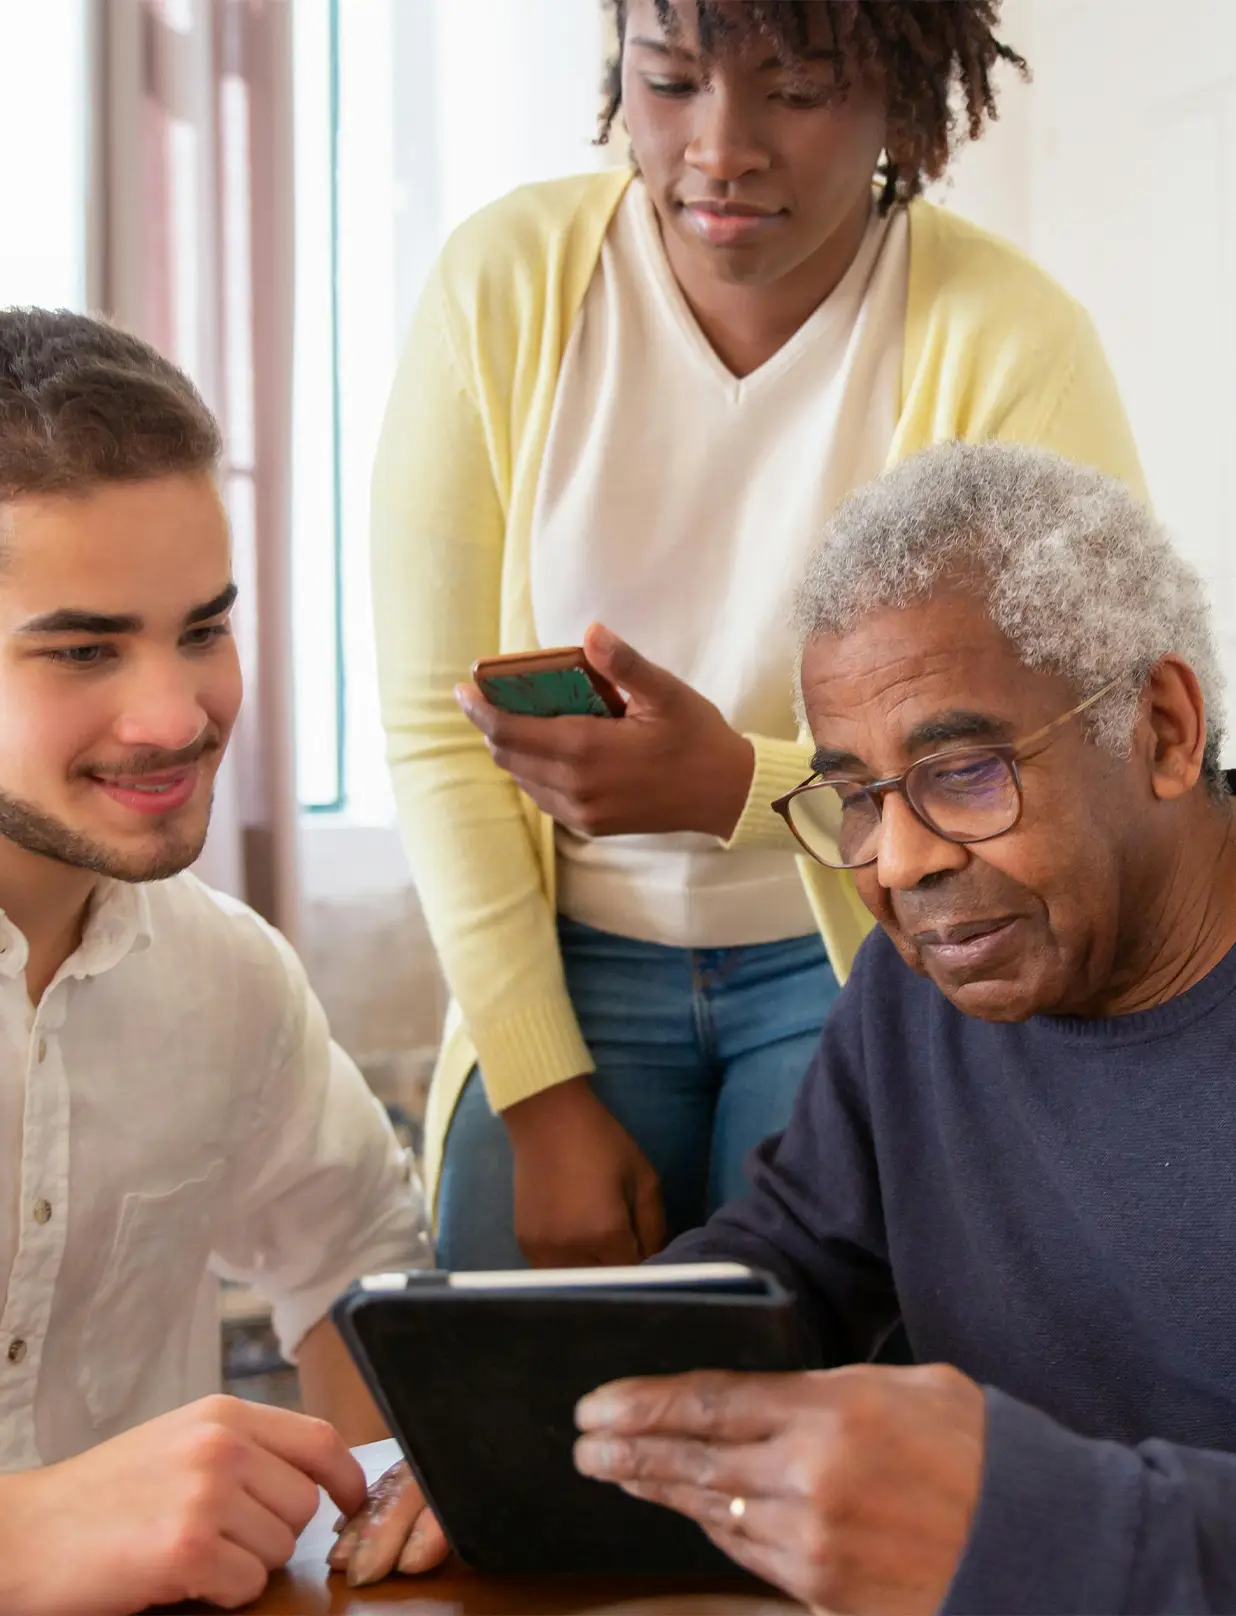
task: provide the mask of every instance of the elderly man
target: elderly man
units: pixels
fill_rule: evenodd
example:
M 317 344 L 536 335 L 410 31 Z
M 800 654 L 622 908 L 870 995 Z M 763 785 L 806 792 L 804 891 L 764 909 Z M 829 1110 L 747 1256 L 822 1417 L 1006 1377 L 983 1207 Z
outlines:
M 826 1028 L 790 1126 L 754 1157 L 750 1194 L 668 1249 L 665 1259 L 739 1259 L 775 1272 L 792 1287 L 821 1364 L 841 1367 L 782 1377 L 702 1375 L 605 1387 L 580 1405 L 579 1468 L 695 1517 L 733 1558 L 820 1610 L 875 1613 L 1236 1611 L 1236 1219 L 1231 1186 L 1236 1134 L 1236 818 L 1219 765 L 1221 682 L 1200 586 L 1151 516 L 1114 482 L 1029 449 L 944 446 L 855 495 L 832 520 L 799 598 L 802 704 L 817 747 L 814 776 L 778 805 L 809 855 L 852 874 L 879 924 Z M 919 1367 L 867 1363 L 900 1319 Z

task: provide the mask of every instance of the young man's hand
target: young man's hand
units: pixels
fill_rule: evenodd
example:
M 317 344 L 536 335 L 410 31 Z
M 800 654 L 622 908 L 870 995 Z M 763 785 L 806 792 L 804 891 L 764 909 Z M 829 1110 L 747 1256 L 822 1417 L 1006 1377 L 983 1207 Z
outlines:
M 38 1470 L 0 1477 L 0 1608 L 9 1616 L 120 1616 L 193 1598 L 233 1610 L 260 1595 L 271 1571 L 286 1563 L 319 1504 L 320 1485 L 347 1514 L 360 1509 L 367 1494 L 363 1472 L 338 1435 L 327 1423 L 287 1411 L 216 1395 L 150 1421 L 73 1459 Z

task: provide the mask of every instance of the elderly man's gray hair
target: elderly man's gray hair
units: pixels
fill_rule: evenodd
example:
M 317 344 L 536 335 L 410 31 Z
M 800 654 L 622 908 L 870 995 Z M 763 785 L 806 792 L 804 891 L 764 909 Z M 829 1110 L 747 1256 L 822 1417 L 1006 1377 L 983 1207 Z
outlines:
M 910 605 L 955 582 L 977 593 L 1026 666 L 1064 675 L 1082 698 L 1122 674 L 1129 682 L 1094 710 L 1091 733 L 1116 755 L 1128 755 L 1143 679 L 1160 656 L 1175 652 L 1194 669 L 1204 696 L 1208 724 L 1203 777 L 1216 794 L 1225 790 L 1221 768 L 1223 680 L 1200 577 L 1177 552 L 1154 514 L 1118 481 L 1044 451 L 1014 445 L 949 443 L 927 450 L 851 495 L 829 521 L 798 592 L 794 616 L 799 648 L 817 637 L 844 632 L 878 607 Z

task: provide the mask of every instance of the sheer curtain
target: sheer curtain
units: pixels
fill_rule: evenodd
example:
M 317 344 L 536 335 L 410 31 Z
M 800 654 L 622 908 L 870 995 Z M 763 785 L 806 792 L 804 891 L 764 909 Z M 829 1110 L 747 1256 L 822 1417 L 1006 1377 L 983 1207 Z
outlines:
M 291 620 L 290 468 L 294 261 L 291 10 L 287 0 L 92 0 L 92 170 L 88 304 L 145 337 L 189 372 L 222 422 L 227 445 L 223 482 L 234 533 L 236 577 L 242 591 L 236 627 L 246 674 L 247 701 L 220 780 L 211 834 L 198 869 L 205 880 L 244 898 L 295 940 L 298 930 Z

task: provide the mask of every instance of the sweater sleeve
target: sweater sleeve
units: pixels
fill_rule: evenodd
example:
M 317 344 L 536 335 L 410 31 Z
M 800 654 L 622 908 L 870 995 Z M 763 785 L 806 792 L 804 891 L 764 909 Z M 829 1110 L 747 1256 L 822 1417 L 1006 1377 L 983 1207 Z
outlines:
M 807 778 L 811 771 L 811 747 L 803 743 L 750 734 L 744 737 L 753 744 L 755 759 L 752 780 L 741 815 L 729 840 L 723 844 L 727 849 L 756 846 L 778 847 L 786 851 L 795 851 L 798 845 L 782 818 L 770 810 L 772 801 L 788 792 Z
M 494 462 L 503 452 L 488 435 L 468 366 L 461 362 L 451 323 L 453 312 L 440 266 L 424 292 L 388 405 L 375 466 L 372 505 L 373 594 L 382 713 L 402 835 L 430 933 L 475 1048 L 490 1101 L 498 1110 L 593 1067 L 567 994 L 553 917 L 545 894 L 534 838 L 514 784 L 490 759 L 482 737 L 459 711 L 452 694 L 475 658 L 498 651 L 505 519 Z
M 971 1536 L 941 1611 L 947 1616 L 973 1616 L 993 1612 L 1042 1616 L 1076 1612 L 1215 1613 L 1236 1611 L 1236 1456 L 1150 1440 L 1133 1447 L 1080 1437 L 1029 1406 L 986 1388 L 987 1434 L 983 1486 Z
M 947 211 L 919 199 L 911 205 L 911 246 L 902 407 L 890 455 L 890 464 L 943 441 L 1007 441 L 1043 448 L 1122 480 L 1142 498 L 1146 495 L 1145 479 L 1117 383 L 1089 313 L 1036 263 L 1007 243 Z
M 1117 385 L 1093 322 L 1083 306 L 1073 303 L 1073 328 L 1062 363 L 1047 385 L 1018 399 L 993 433 L 1000 438 L 1033 444 L 1117 478 L 1141 497 L 1148 498 L 1143 470 Z

